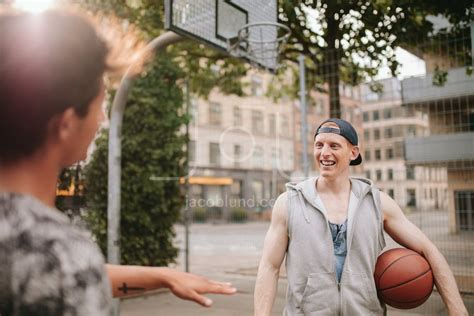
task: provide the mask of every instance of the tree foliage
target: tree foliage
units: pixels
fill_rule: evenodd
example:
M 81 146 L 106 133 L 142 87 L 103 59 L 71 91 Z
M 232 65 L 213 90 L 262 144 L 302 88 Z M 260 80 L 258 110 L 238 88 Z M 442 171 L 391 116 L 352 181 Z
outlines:
M 122 176 L 121 199 L 121 242 L 122 264 L 165 265 L 173 261 L 177 254 L 177 250 L 171 242 L 174 236 L 173 224 L 177 222 L 184 198 L 180 195 L 180 184 L 176 178 L 183 175 L 185 156 L 183 149 L 186 139 L 179 129 L 187 122 L 187 117 L 181 114 L 183 99 L 182 92 L 175 82 L 183 78 L 183 73 L 167 54 L 162 54 L 153 61 L 146 75 L 137 80 L 130 94 L 124 117 L 122 133 Z M 85 168 L 87 200 L 89 209 L 86 220 L 93 231 L 102 250 L 106 253 L 107 193 L 107 170 L 108 130 L 103 130 L 96 142 L 96 147 L 91 161 Z M 153 181 L 151 177 L 175 177 L 175 180 Z
M 466 0 L 456 2 L 456 5 L 443 1 L 431 0 L 419 2 L 411 0 L 334 1 L 330 0 L 280 0 L 279 21 L 290 27 L 292 31 L 289 43 L 283 52 L 283 59 L 296 63 L 299 54 L 303 54 L 307 57 L 308 85 L 310 89 L 327 84 L 330 101 L 331 116 L 340 116 L 339 87 L 340 80 L 353 85 L 376 75 L 385 60 L 393 75 L 397 74 L 398 64 L 393 50 L 398 46 L 413 48 L 421 41 L 433 36 L 433 24 L 425 18 L 429 15 L 443 15 L 451 22 L 455 29 L 464 25 L 471 19 L 474 11 L 472 1 Z

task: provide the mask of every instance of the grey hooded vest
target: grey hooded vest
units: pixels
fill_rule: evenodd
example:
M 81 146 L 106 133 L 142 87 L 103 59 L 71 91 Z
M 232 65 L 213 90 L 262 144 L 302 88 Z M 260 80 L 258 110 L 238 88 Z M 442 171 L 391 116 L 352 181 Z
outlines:
M 383 219 L 380 204 L 379 191 L 373 187 L 372 182 L 366 179 L 351 178 L 351 195 L 347 236 L 347 254 L 340 282 L 336 279 L 334 248 L 329 225 L 316 191 L 315 184 L 318 178 L 312 178 L 297 184 L 287 184 L 288 200 L 288 232 L 289 240 L 286 258 L 286 264 L 288 283 L 286 308 L 284 315 L 316 315 L 320 316 L 333 315 L 385 315 L 385 306 L 378 300 L 373 275 L 376 259 L 385 245 L 383 234 Z

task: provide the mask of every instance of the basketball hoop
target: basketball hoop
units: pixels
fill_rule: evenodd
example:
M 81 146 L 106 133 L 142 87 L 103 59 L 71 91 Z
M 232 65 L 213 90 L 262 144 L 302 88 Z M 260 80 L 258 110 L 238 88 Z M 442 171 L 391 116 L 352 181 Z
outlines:
M 228 48 L 228 52 L 235 57 L 245 57 L 251 62 L 261 66 L 263 65 L 265 69 L 277 69 L 279 56 L 283 46 L 287 41 L 290 35 L 290 29 L 285 25 L 274 22 L 258 22 L 256 23 L 249 23 L 240 28 L 236 37 L 227 40 Z

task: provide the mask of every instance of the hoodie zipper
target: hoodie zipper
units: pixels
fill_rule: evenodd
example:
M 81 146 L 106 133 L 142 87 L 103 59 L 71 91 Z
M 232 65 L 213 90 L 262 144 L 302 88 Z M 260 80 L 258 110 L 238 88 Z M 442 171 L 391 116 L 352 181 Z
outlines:
M 323 213 L 324 217 L 325 217 L 329 235 L 331 241 L 334 266 L 334 275 L 338 290 L 339 296 L 338 300 L 339 306 L 337 314 L 342 316 L 342 298 L 341 283 L 343 278 L 344 272 L 346 269 L 346 262 L 349 257 L 352 241 L 353 233 L 353 229 L 351 229 L 351 233 L 350 238 L 346 238 L 347 246 L 347 253 L 345 258 L 343 271 L 341 273 L 341 279 L 337 280 L 336 264 L 336 260 L 334 254 L 334 244 L 332 238 L 331 230 L 329 224 L 326 214 Z M 357 204 L 355 210 L 358 210 L 360 206 L 365 195 L 371 190 L 369 186 L 369 190 L 365 190 L 359 199 Z M 346 235 L 348 230 L 354 227 L 356 223 L 355 219 L 357 218 L 355 213 L 354 215 L 351 227 L 347 226 Z M 349 208 L 347 214 L 349 217 Z
M 339 308 L 338 315 L 342 315 L 342 302 L 343 296 L 342 298 L 341 284 L 346 268 L 346 264 L 349 257 L 352 246 L 353 231 L 356 224 L 356 218 L 358 218 L 357 212 L 356 211 L 353 215 L 352 224 L 350 228 L 348 224 L 348 226 L 346 232 L 348 238 L 346 238 L 347 246 L 347 251 L 343 270 L 341 273 L 341 278 L 339 282 L 336 284 L 338 284 L 339 297 Z M 355 210 L 359 209 L 363 199 L 367 194 L 370 190 L 370 186 L 369 189 L 364 191 L 361 195 L 356 206 Z M 348 233 L 348 232 L 350 229 L 350 237 Z M 348 217 L 349 215 L 349 208 L 348 210 Z M 333 247 L 334 249 L 334 244 Z
M 324 218 L 325 218 L 329 237 L 332 250 L 334 277 L 335 282 L 337 286 L 338 294 L 338 306 L 337 315 L 341 315 L 342 300 L 341 293 L 341 286 L 340 282 L 337 278 L 336 265 L 336 259 L 334 255 L 335 248 L 334 247 L 334 243 L 332 237 L 330 225 L 326 215 L 322 211 Z M 342 276 L 341 274 L 341 278 L 342 280 Z

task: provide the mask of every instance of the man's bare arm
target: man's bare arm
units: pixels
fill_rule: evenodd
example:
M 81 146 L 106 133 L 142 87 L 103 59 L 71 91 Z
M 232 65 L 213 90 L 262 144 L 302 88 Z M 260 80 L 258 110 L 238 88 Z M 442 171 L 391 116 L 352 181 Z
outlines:
M 235 294 L 237 290 L 228 283 L 223 283 L 210 280 L 204 277 L 164 267 L 153 267 L 131 266 L 113 265 L 107 264 L 106 268 L 110 281 L 114 297 L 119 297 L 136 294 L 146 291 L 161 288 L 169 288 L 173 294 L 180 298 L 194 301 L 204 306 L 208 307 L 212 305 L 212 300 L 201 294 Z
M 270 227 L 265 238 L 262 256 L 259 266 L 256 282 L 254 298 L 254 312 L 256 316 L 263 316 L 270 315 L 274 301 L 277 289 L 279 273 L 281 265 L 285 256 L 288 243 L 287 222 L 287 193 L 283 193 L 277 200 L 273 208 Z
M 385 230 L 395 241 L 404 246 L 421 254 L 428 260 L 433 272 L 436 286 L 441 295 L 450 315 L 469 315 L 461 298 L 453 273 L 444 257 L 437 248 L 426 236 L 421 230 L 408 220 L 394 200 L 381 191 L 381 202 L 384 215 L 384 226 Z

